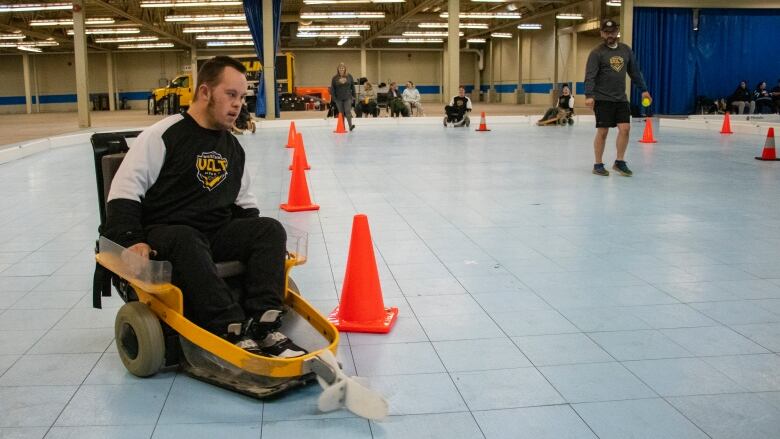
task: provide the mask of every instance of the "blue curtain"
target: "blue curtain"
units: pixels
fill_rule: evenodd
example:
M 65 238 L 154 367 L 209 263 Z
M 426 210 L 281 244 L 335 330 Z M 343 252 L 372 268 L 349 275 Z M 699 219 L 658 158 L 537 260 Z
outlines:
M 692 9 L 674 8 L 634 8 L 633 47 L 638 63 L 642 71 L 650 93 L 654 100 L 651 110 L 655 113 L 666 114 L 689 114 L 694 111 L 696 94 L 695 79 L 696 62 L 694 47 L 693 14 Z M 639 89 L 633 87 L 630 100 L 636 104 L 641 101 Z
M 256 53 L 261 63 L 263 63 L 264 52 L 263 51 L 263 21 L 262 0 L 244 0 L 244 8 L 248 26 L 252 35 Z M 279 48 L 281 17 L 281 0 L 271 0 L 273 4 L 274 52 L 272 59 L 276 60 L 276 54 Z M 264 82 L 264 77 L 266 69 L 264 65 L 263 71 L 260 76 L 257 91 L 257 98 L 256 115 L 260 117 L 265 117 L 266 113 L 265 97 L 266 93 Z M 278 90 L 274 87 L 275 111 L 276 118 L 280 117 L 280 110 Z M 276 84 L 276 77 L 274 77 L 274 84 Z
M 748 88 L 752 91 L 760 81 L 767 81 L 768 89 L 772 88 L 780 76 L 780 56 L 777 52 L 780 41 L 780 9 L 701 9 L 699 19 L 699 29 L 697 33 L 698 65 L 697 79 L 699 86 L 700 94 L 712 97 L 726 97 L 732 94 L 741 80 L 748 80 Z

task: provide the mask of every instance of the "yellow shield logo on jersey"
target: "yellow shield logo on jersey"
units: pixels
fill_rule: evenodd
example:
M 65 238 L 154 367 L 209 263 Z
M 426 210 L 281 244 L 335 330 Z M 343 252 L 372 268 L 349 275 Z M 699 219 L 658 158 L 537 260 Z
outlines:
M 210 191 L 215 188 L 225 180 L 228 174 L 228 160 L 224 158 L 218 153 L 213 151 L 204 153 L 198 154 L 196 161 L 197 177 L 204 188 Z
M 622 57 L 618 56 L 614 56 L 610 58 L 610 64 L 613 70 L 617 72 L 621 72 L 623 68 L 624 64 L 624 60 Z

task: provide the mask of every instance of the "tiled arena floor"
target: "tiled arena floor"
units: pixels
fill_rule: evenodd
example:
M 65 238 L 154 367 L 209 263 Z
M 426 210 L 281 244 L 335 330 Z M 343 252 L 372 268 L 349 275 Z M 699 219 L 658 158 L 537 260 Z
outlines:
M 113 343 L 113 319 L 121 302 L 114 296 L 103 310 L 92 309 L 90 296 L 98 211 L 90 145 L 56 149 L 0 165 L 3 195 L 0 204 L 0 438 L 393 438 L 674 439 L 678 438 L 777 439 L 780 422 L 780 164 L 753 160 L 765 142 L 762 136 L 656 128 L 657 144 L 638 144 L 643 125 L 635 122 L 628 157 L 634 178 L 592 176 L 592 121 L 562 128 L 516 123 L 493 124 L 488 133 L 442 127 L 438 117 L 425 124 L 419 120 L 360 123 L 352 134 L 334 135 L 331 127 L 300 125 L 312 170 L 307 173 L 313 201 L 322 206 L 318 212 L 280 213 L 289 186 L 287 128 L 265 128 L 243 138 L 262 212 L 309 233 L 309 262 L 292 273 L 303 294 L 326 314 L 339 302 L 354 213 L 367 213 L 374 241 L 385 304 L 400 307 L 400 318 L 389 335 L 345 334 L 339 355 L 348 373 L 360 375 L 389 400 L 391 414 L 384 422 L 368 422 L 344 410 L 321 415 L 316 408 L 317 384 L 264 403 L 170 371 L 142 380 L 125 372 Z M 614 132 L 608 140 L 606 160 L 614 160 Z

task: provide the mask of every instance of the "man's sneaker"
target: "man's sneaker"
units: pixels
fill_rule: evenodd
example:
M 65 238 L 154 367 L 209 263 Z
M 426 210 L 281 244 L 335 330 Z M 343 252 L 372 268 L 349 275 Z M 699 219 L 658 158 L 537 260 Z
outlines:
M 610 172 L 606 170 L 603 163 L 594 164 L 594 165 L 592 173 L 596 175 L 603 176 L 608 176 Z
M 620 160 L 616 160 L 612 168 L 614 170 L 621 174 L 623 176 L 629 177 L 633 175 L 632 171 L 628 168 L 626 162 Z
M 244 325 L 239 323 L 228 324 L 228 333 L 222 337 L 236 346 L 246 351 L 255 355 L 263 355 L 263 352 L 257 342 L 245 334 Z
M 301 356 L 308 353 L 306 350 L 298 346 L 282 333 L 278 331 L 281 325 L 282 310 L 268 310 L 261 314 L 259 318 L 250 318 L 247 324 L 247 333 L 257 344 L 264 355 L 273 357 L 284 358 L 292 358 Z
M 447 122 L 447 117 L 444 117 L 443 122 L 444 127 L 447 127 L 448 123 Z

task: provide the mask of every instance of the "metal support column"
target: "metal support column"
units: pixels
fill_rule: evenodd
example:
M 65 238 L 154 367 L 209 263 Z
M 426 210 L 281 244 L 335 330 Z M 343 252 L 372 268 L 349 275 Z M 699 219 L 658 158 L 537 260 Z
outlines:
M 108 91 L 109 111 L 116 111 L 116 93 L 114 80 L 115 76 L 114 66 L 113 59 L 113 52 L 110 51 L 106 53 L 107 67 L 107 83 Z
M 276 118 L 275 113 L 275 90 L 276 86 L 275 81 L 275 60 L 276 56 L 274 42 L 274 21 L 272 0 L 262 0 L 263 16 L 263 71 L 265 91 L 266 109 L 265 120 L 273 120 Z
M 30 63 L 28 54 L 22 54 L 23 62 L 23 74 L 24 78 L 25 100 L 26 114 L 32 114 L 32 99 L 30 75 Z
M 79 128 L 87 128 L 91 126 L 90 115 L 88 83 L 88 69 L 87 48 L 85 30 L 85 0 L 73 0 L 72 4 L 74 33 L 74 46 L 76 78 L 76 87 L 78 118 Z
M 460 5 L 460 0 L 448 0 L 448 35 L 447 48 L 449 56 L 448 59 L 448 78 L 449 96 L 457 96 L 460 83 L 459 75 L 460 67 L 459 61 L 460 55 L 459 21 Z

